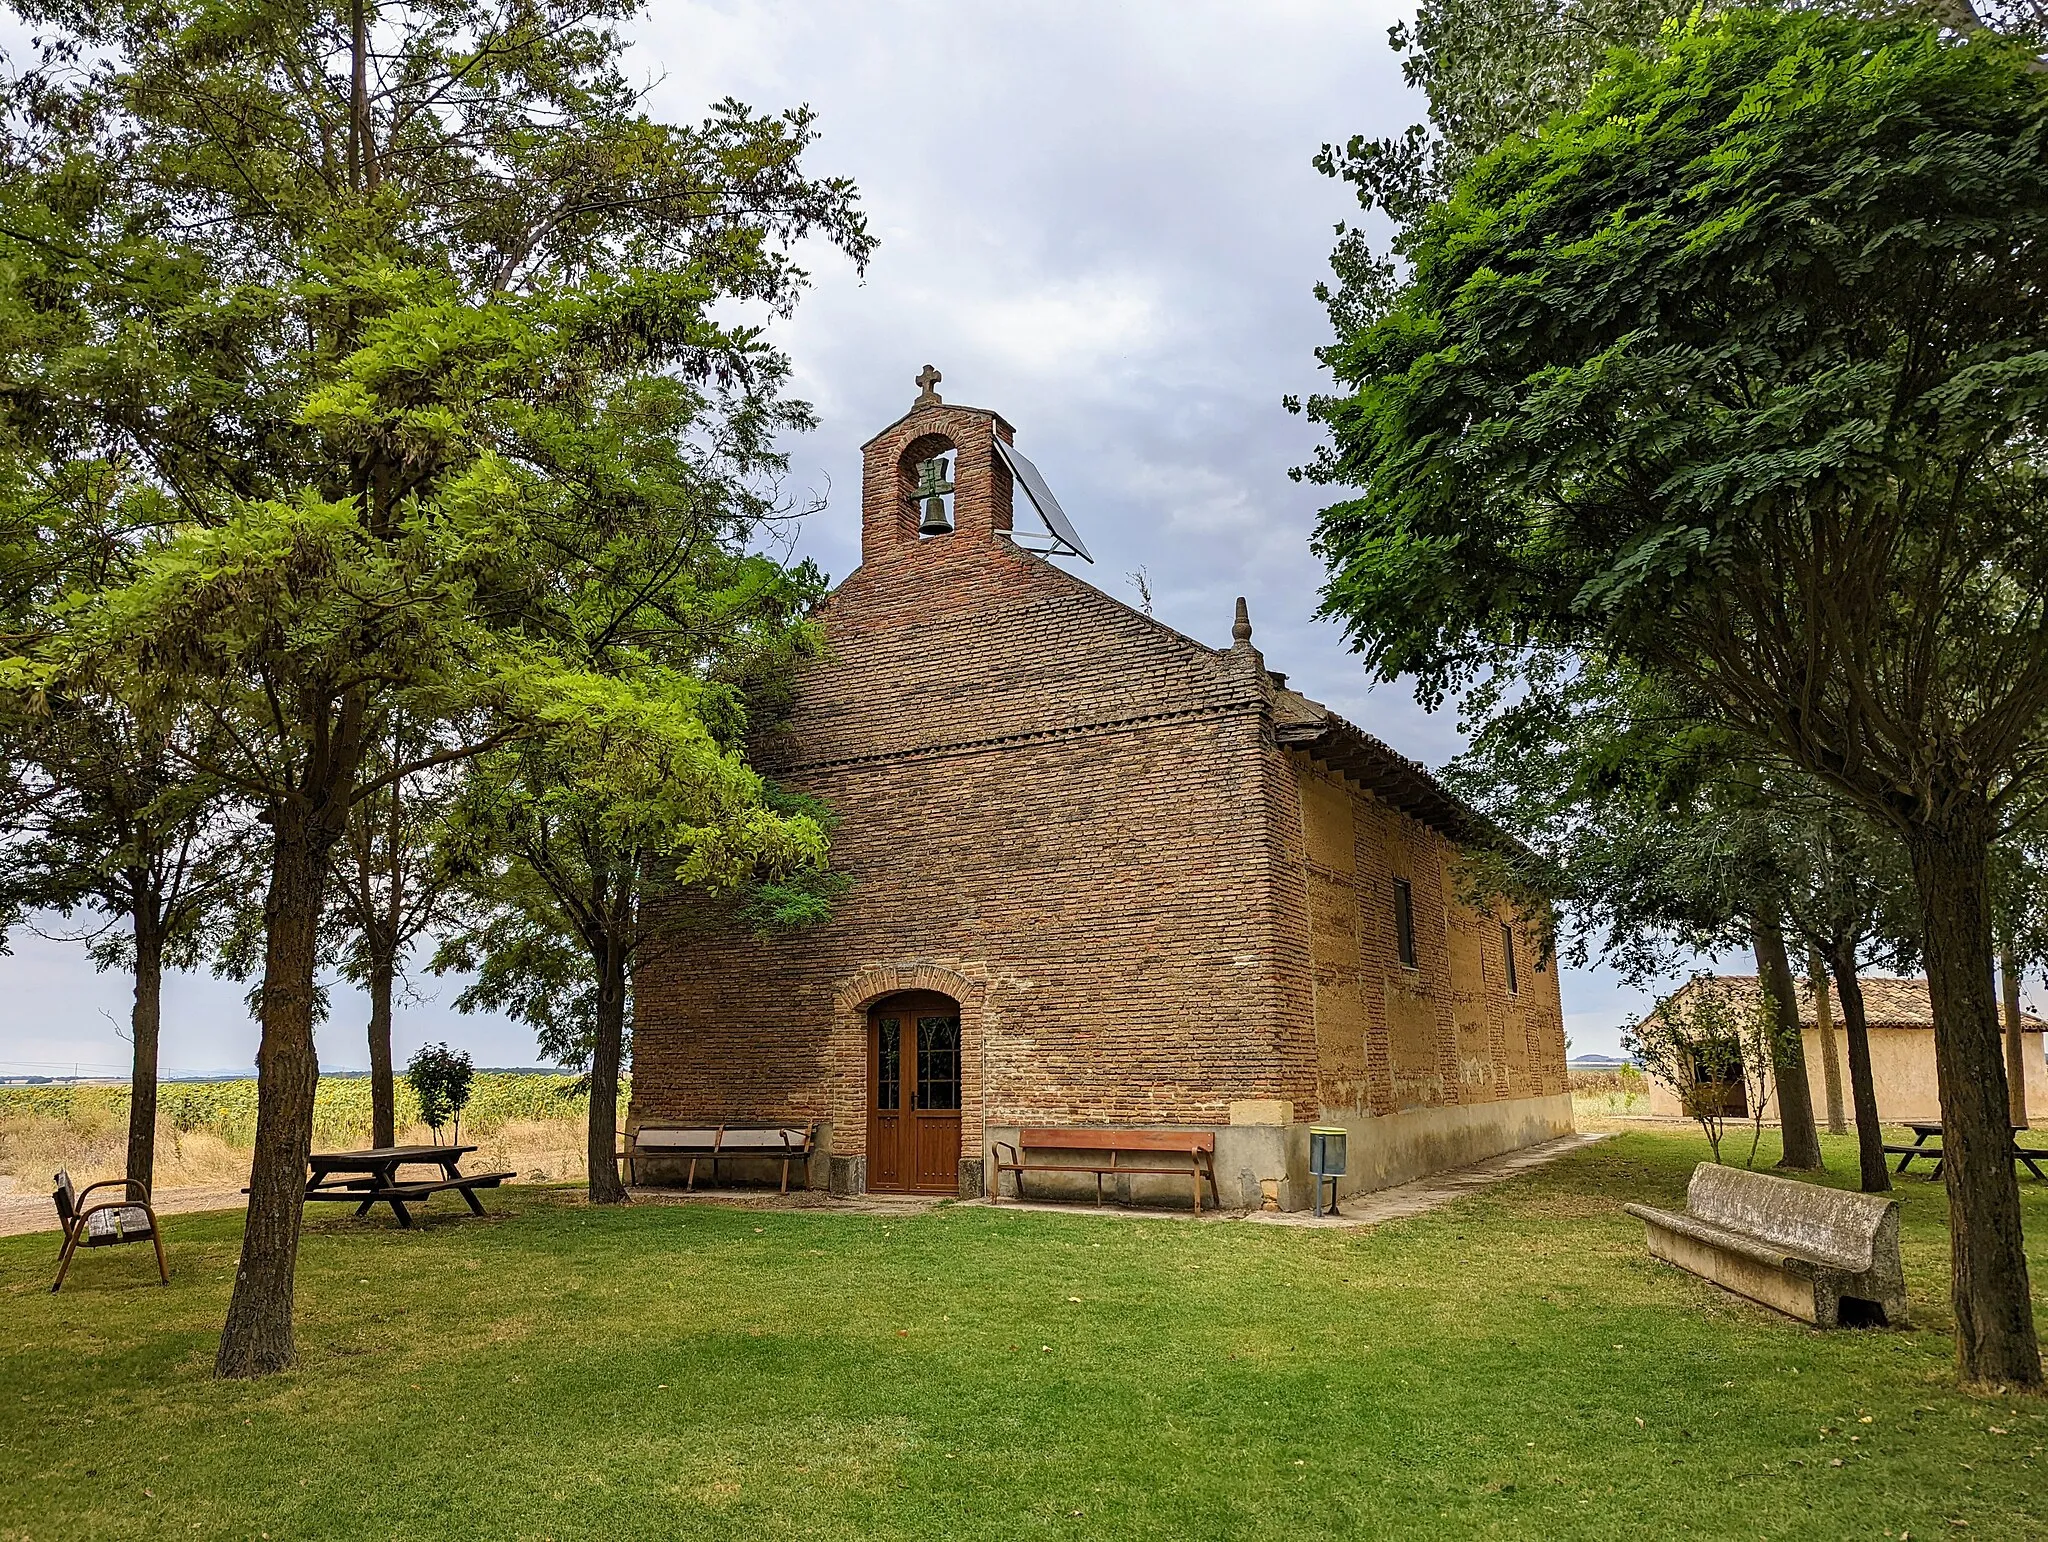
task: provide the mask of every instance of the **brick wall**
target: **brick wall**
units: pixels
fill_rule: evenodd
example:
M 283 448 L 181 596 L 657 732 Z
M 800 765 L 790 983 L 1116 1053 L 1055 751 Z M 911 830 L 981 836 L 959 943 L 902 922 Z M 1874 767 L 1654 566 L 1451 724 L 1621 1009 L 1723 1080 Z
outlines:
M 832 1120 L 834 1153 L 857 1154 L 865 1144 L 865 1005 L 914 981 L 959 998 L 967 1066 L 962 1149 L 972 1156 L 982 1122 L 1226 1123 L 1232 1099 L 1308 1094 L 1307 1084 L 1284 1089 L 1286 1031 L 1307 1043 L 1305 1007 L 1287 993 L 1274 897 L 1281 846 L 1269 816 L 1285 766 L 1269 732 L 1269 687 L 1252 650 L 1210 650 L 1006 542 L 1008 481 L 989 493 L 969 449 L 1007 427 L 991 416 L 947 408 L 918 412 L 869 447 L 863 563 L 820 610 L 831 652 L 800 684 L 791 734 L 767 752 L 780 777 L 824 798 L 841 816 L 833 860 L 855 883 L 825 927 L 761 942 L 671 910 L 636 979 L 635 1117 L 811 1117 Z M 908 464 L 945 448 L 957 451 L 956 533 L 920 541 L 904 497 Z
M 1310 960 L 1318 1097 L 1323 1106 L 1383 1114 L 1414 1108 L 1550 1096 L 1567 1090 L 1561 1007 L 1554 966 L 1537 967 L 1536 951 L 1517 927 L 1517 989 L 1509 991 L 1500 916 L 1487 916 L 1461 899 L 1458 848 L 1443 835 L 1396 810 L 1304 755 L 1289 755 L 1303 814 L 1302 864 L 1310 914 L 1305 949 Z M 1399 961 L 1393 907 L 1395 879 L 1411 883 L 1417 961 L 1412 969 Z

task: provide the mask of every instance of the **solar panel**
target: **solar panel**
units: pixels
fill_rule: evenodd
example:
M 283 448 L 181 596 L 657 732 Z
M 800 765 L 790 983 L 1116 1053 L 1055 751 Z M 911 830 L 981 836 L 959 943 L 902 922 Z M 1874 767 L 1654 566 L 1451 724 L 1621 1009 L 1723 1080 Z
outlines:
M 994 441 L 997 449 L 1058 543 L 1055 549 L 1070 552 L 1093 564 L 1093 558 L 1037 469 L 1028 459 L 998 437 Z

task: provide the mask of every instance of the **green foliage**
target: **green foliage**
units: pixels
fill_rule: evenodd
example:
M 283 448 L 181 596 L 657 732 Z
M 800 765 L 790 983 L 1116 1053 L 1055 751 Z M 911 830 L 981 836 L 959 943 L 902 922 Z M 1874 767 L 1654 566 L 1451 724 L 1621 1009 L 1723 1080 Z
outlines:
M 1352 184 L 1363 210 L 1385 214 L 1399 231 L 1418 221 L 1477 160 L 1515 137 L 1535 136 L 1555 117 L 1577 109 L 1616 49 L 1651 49 L 1666 30 L 1692 19 L 1714 17 L 1731 7 L 1697 0 L 1422 0 L 1412 19 L 1390 27 L 1389 44 L 1402 58 L 1402 76 L 1428 101 L 1427 124 L 1412 125 L 1404 134 L 1371 140 L 1357 134 L 1341 146 L 1325 143 L 1315 158 L 1316 169 Z M 2048 5 L 2039 0 L 1992 0 L 1976 7 L 1963 0 L 1785 0 L 1779 8 L 1874 20 L 1911 20 L 1971 32 L 1989 29 L 2038 51 L 2048 44 Z M 1341 334 L 1385 316 L 1396 291 L 1394 264 L 1375 252 L 1365 229 L 1341 226 L 1330 262 L 1336 282 L 1315 287 Z
M 1614 648 L 1682 678 L 1726 718 L 1830 768 L 1879 753 L 1902 789 L 1924 783 L 1930 769 L 1889 728 L 1912 694 L 1936 693 L 1960 731 L 2028 732 L 2048 692 L 2031 615 L 2048 567 L 2032 442 L 2048 400 L 2048 315 L 2029 281 L 2048 222 L 2048 176 L 2034 150 L 2048 118 L 2048 87 L 2016 50 L 1988 39 L 1961 46 L 1924 30 L 1742 13 L 1676 38 L 1661 56 L 1621 61 L 1581 112 L 1481 160 L 1407 245 L 1414 274 L 1395 311 L 1326 352 L 1350 394 L 1314 404 L 1333 439 L 1315 474 L 1361 491 L 1325 511 L 1317 541 L 1332 570 L 1325 600 L 1380 675 L 1414 672 L 1429 699 L 1544 648 Z M 1818 612 L 1855 597 L 1852 629 L 1804 670 L 1802 717 L 1792 733 L 1780 690 Z M 1911 649 L 1910 672 L 1895 676 L 1887 661 Z
M 192 776 L 187 757 L 213 735 L 194 713 L 147 720 L 109 700 L 66 695 L 12 702 L 0 691 L 0 735 L 11 734 L 17 753 L 18 813 L 1 824 L 12 837 L 0 842 L 0 930 L 10 912 L 55 911 L 72 919 L 97 968 L 135 968 L 139 943 L 152 956 L 147 966 L 193 967 L 225 929 L 232 900 L 255 881 L 247 821 L 210 778 Z
M 761 867 L 739 888 L 735 906 L 742 921 L 762 935 L 820 924 L 828 919 L 853 882 L 852 876 L 815 861 L 798 865 L 784 864 L 777 868 Z M 829 805 L 811 795 L 770 782 L 763 792 L 769 808 L 781 816 L 806 819 L 829 839 L 839 820 Z
M 1403 225 L 1444 194 L 1466 167 L 1513 136 L 1534 134 L 1554 115 L 1576 108 L 1613 49 L 1651 44 L 1666 24 L 1691 12 L 1691 4 L 1644 4 L 1610 0 L 1424 0 L 1411 20 L 1390 28 L 1389 45 L 1402 56 L 1405 82 L 1424 91 L 1430 124 L 1412 126 L 1403 136 L 1372 141 L 1356 135 L 1343 147 L 1325 145 L 1315 161 L 1319 170 L 1354 184 L 1364 209 L 1381 209 Z
M 458 1000 L 462 1008 L 508 1010 L 536 1027 L 544 1054 L 565 1064 L 588 1065 L 609 964 L 623 982 L 644 936 L 646 891 L 693 889 L 728 895 L 824 866 L 827 837 L 810 812 L 778 812 L 740 753 L 713 738 L 700 705 L 709 694 L 736 716 L 737 703 L 688 677 L 648 669 L 630 680 L 592 677 L 546 709 L 548 732 L 507 745 L 478 761 L 450 819 L 450 857 L 475 898 L 469 926 L 447 938 L 435 967 L 475 970 L 477 978 Z M 623 1045 L 630 1042 L 630 999 L 622 997 Z
M 786 312 L 806 282 L 789 249 L 815 236 L 863 263 L 872 247 L 850 183 L 804 172 L 816 128 L 808 110 L 765 116 L 728 100 L 694 128 L 653 122 L 621 67 L 623 0 L 580 0 L 541 12 L 462 0 L 366 9 L 367 33 L 286 6 L 213 1 L 179 11 L 110 1 L 17 9 L 45 27 L 43 56 L 8 101 L 11 156 L 0 178 L 0 348 L 11 385 L 0 478 L 12 510 L 88 506 L 119 539 L 157 531 L 126 571 L 35 613 L 5 678 L 26 693 L 54 681 L 152 718 L 194 706 L 229 730 L 190 762 L 268 809 L 275 829 L 325 850 L 348 807 L 388 783 L 545 724 L 581 672 L 630 670 L 657 644 L 668 667 L 735 682 L 773 674 L 782 627 L 756 635 L 756 617 L 811 581 L 746 551 L 760 524 L 776 516 L 777 434 L 809 424 L 808 409 L 781 396 L 788 366 L 755 326 L 713 316 L 733 300 Z M 365 738 L 390 720 L 412 725 L 409 757 L 387 765 L 366 754 Z M 725 695 L 698 698 L 712 733 L 736 732 Z
M 406 1079 L 418 1102 L 421 1118 L 431 1127 L 438 1141 L 442 1127 L 452 1121 L 455 1141 L 460 1142 L 462 1114 L 469 1101 L 474 1074 L 473 1063 L 467 1052 L 451 1050 L 446 1043 L 421 1046 L 411 1058 L 407 1066 Z
M 1842 945 L 1861 963 L 1908 970 L 1918 953 L 1918 908 L 1903 850 L 1896 836 L 1849 808 L 1823 784 L 1697 716 L 1682 697 L 1624 665 L 1538 653 L 1515 680 L 1491 680 L 1465 700 L 1470 747 L 1443 770 L 1448 785 L 1519 836 L 1519 848 L 1488 855 L 1487 881 L 1498 891 L 1538 897 L 1556 907 L 1561 952 L 1581 967 L 1595 959 L 1637 983 L 1665 975 L 1686 956 L 1748 946 L 1755 914 L 1782 914 L 1804 942 L 1831 952 Z

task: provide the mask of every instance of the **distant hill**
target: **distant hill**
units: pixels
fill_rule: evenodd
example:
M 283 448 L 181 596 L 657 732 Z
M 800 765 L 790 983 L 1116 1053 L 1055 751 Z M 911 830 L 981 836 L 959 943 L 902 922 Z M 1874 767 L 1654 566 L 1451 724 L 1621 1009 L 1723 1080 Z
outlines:
M 1616 1070 L 1635 1063 L 1631 1060 L 1612 1056 L 1588 1053 L 1569 1059 L 1567 1063 L 1568 1069 L 1577 1070 Z

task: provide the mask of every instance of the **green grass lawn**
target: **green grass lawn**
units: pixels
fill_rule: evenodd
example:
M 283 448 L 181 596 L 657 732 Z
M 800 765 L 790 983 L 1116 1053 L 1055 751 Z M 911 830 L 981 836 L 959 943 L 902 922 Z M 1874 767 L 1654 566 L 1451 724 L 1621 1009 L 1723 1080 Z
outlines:
M 309 1224 L 299 1276 L 299 1370 L 258 1384 L 213 1384 L 208 1375 L 236 1254 L 236 1217 L 171 1218 L 172 1288 L 158 1288 L 145 1246 L 83 1256 L 61 1296 L 47 1296 L 54 1236 L 0 1239 L 0 1537 L 909 1538 L 1728 1537 L 2048 1537 L 2048 1402 L 1966 1397 L 1952 1385 L 1940 1187 L 1909 1179 L 1900 1189 L 1916 1331 L 1818 1334 L 1649 1260 L 1622 1199 L 1677 1204 L 1702 1141 L 1647 1132 L 1616 1138 L 1425 1217 L 1353 1233 L 946 1207 L 902 1218 L 648 1206 L 597 1213 L 545 1189 L 501 1190 L 484 1221 L 438 1204 L 420 1231 L 324 1215 Z M 2035 1278 L 2048 1280 L 2048 1186 L 2023 1182 Z M 1848 1142 L 1829 1142 L 1834 1182 L 1854 1172 Z

